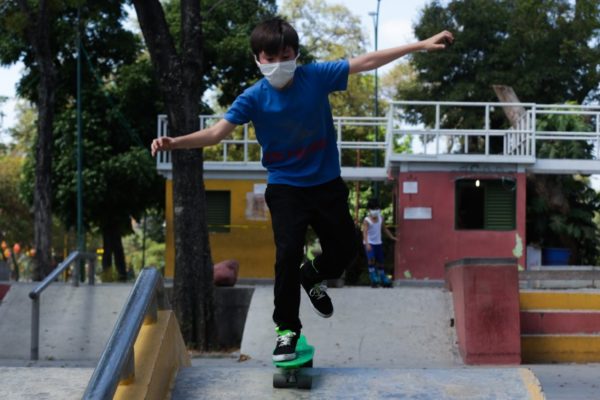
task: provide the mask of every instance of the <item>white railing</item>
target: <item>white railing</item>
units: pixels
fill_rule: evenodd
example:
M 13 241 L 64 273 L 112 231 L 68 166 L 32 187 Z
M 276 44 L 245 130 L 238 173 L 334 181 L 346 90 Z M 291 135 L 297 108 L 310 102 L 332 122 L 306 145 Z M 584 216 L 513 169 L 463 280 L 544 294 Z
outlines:
M 336 133 L 341 166 L 345 166 L 344 157 L 347 151 L 368 151 L 381 153 L 381 167 L 383 167 L 387 146 L 386 135 L 387 117 L 333 117 Z M 205 153 L 205 166 L 209 168 L 228 168 L 261 167 L 262 151 L 251 124 L 245 124 L 235 129 L 232 138 L 224 140 L 213 148 L 219 150 L 217 154 L 209 148 Z M 157 157 L 157 170 L 162 171 L 171 171 L 171 157 L 170 152 L 158 152 Z M 199 115 L 199 129 L 203 129 L 212 125 L 222 118 L 222 115 Z M 157 137 L 168 136 L 168 124 L 166 115 L 158 115 Z M 361 140 L 356 140 L 356 129 L 362 129 Z M 379 140 L 376 140 L 376 133 L 379 129 Z M 353 130 L 351 138 L 348 130 Z
M 400 101 L 391 103 L 388 118 L 388 142 L 392 146 L 388 151 L 387 160 L 398 159 L 434 159 L 444 157 L 454 160 L 468 162 L 470 158 L 476 158 L 479 162 L 488 160 L 511 162 L 517 160 L 535 162 L 537 146 L 544 140 L 582 140 L 592 145 L 594 159 L 600 159 L 600 106 L 550 105 L 542 105 L 531 103 L 455 102 Z M 552 131 L 540 129 L 539 118 L 548 115 L 567 115 L 580 116 L 588 119 L 589 131 Z M 521 116 L 515 126 L 511 126 L 503 111 L 503 107 L 517 108 L 522 110 Z M 479 115 L 479 119 L 469 121 L 470 128 L 461 128 L 465 108 L 469 108 L 470 116 Z M 397 152 L 398 143 L 407 138 L 412 140 L 411 152 Z M 428 113 L 432 122 L 428 125 L 417 123 Z M 477 146 L 473 149 L 472 142 L 476 142 Z M 492 125 L 505 126 L 499 129 Z
M 537 150 L 543 141 L 584 141 L 593 146 L 593 160 L 600 160 L 600 106 L 546 105 L 531 103 L 400 101 L 390 103 L 387 117 L 333 117 L 343 174 L 353 174 L 357 177 L 381 176 L 383 170 L 398 162 L 417 161 L 491 162 L 533 164 L 539 161 Z M 237 128 L 232 137 L 205 151 L 205 170 L 232 173 L 252 170 L 264 172 L 261 164 L 262 152 L 251 123 Z M 583 117 L 589 129 L 579 132 L 540 129 L 540 118 L 548 115 L 570 115 Z M 157 157 L 157 169 L 163 173 L 171 173 L 170 152 L 160 152 Z M 199 129 L 205 128 L 218 121 L 222 115 L 200 115 L 199 120 Z M 168 135 L 167 115 L 158 115 L 158 137 Z M 374 156 L 370 164 L 380 167 L 364 167 L 355 161 L 360 159 L 361 152 L 371 152 Z M 515 124 L 511 124 L 503 111 L 505 107 L 519 117 Z M 469 116 L 468 128 L 463 127 L 465 114 Z M 577 160 L 570 160 L 572 168 L 577 169 Z M 428 115 L 429 125 L 422 123 L 424 115 Z M 586 160 L 586 170 L 590 170 L 590 160 Z

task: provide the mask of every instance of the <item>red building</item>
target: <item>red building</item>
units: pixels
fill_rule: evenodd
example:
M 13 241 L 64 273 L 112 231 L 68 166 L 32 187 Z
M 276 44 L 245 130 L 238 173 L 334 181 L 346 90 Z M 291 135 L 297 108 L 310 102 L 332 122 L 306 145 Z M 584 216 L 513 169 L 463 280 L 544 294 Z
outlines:
M 395 250 L 395 279 L 444 279 L 444 265 L 449 261 L 474 257 L 517 257 L 520 268 L 526 268 L 526 174 L 592 174 L 600 172 L 600 107 L 571 106 L 504 103 L 397 102 L 391 104 L 387 134 L 388 151 L 386 158 L 389 174 L 395 180 L 397 240 Z M 595 160 L 539 159 L 536 150 L 542 141 L 557 141 L 585 140 L 594 146 Z M 566 132 L 540 129 L 538 121 L 550 115 L 588 119 L 589 132 Z M 408 115 L 416 109 L 421 116 L 427 114 L 435 116 L 432 126 L 409 124 Z M 467 115 L 481 117 L 470 120 L 471 129 L 457 128 L 456 116 Z M 410 138 L 410 151 L 394 151 Z M 454 123 L 449 122 L 453 114 Z

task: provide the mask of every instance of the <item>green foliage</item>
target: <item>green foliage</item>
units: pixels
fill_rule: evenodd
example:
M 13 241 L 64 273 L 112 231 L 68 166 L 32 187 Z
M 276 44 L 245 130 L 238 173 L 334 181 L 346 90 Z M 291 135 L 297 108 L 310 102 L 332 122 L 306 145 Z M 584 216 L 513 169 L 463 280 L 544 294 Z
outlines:
M 423 85 L 417 88 L 402 89 L 400 93 L 405 98 L 416 99 L 495 101 L 495 96 L 489 85 L 500 84 L 512 86 L 522 101 L 544 103 L 563 103 L 569 99 L 581 104 L 586 98 L 596 97 L 600 78 L 600 48 L 596 45 L 600 37 L 600 9 L 596 0 L 582 0 L 575 2 L 564 0 L 537 2 L 526 0 L 452 0 L 444 7 L 440 1 L 431 2 L 423 10 L 420 19 L 415 26 L 415 34 L 420 39 L 424 39 L 444 29 L 453 31 L 456 42 L 445 51 L 432 53 L 416 53 L 413 57 L 413 62 Z
M 143 226 L 137 223 L 134 228 L 133 233 L 125 237 L 123 241 L 124 250 L 126 255 L 126 261 L 128 266 L 128 270 L 132 270 L 137 275 L 142 267 L 147 266 L 153 266 L 163 270 L 165 263 L 165 245 L 164 240 L 160 242 L 155 241 L 146 230 L 145 245 L 144 238 Z
M 5 240 L 10 243 L 20 243 L 23 245 L 31 243 L 33 239 L 33 217 L 26 202 L 19 196 L 19 182 L 21 178 L 21 171 L 24 160 L 23 157 L 11 155 L 0 156 L 0 241 Z
M 282 7 L 282 12 L 298 32 L 305 49 L 311 56 L 320 61 L 346 59 L 357 56 L 366 52 L 367 42 L 365 33 L 361 27 L 360 18 L 343 5 L 330 5 L 323 0 L 287 0 Z M 374 82 L 372 74 L 356 74 L 349 77 L 347 90 L 333 93 L 330 98 L 333 115 L 340 116 L 362 116 L 373 115 L 374 105 Z M 365 136 L 363 132 L 356 132 L 357 139 L 363 140 Z M 349 133 L 349 137 L 353 137 L 353 133 Z
M 142 51 L 140 37 L 121 26 L 126 15 L 121 1 L 59 1 L 53 3 L 50 13 L 53 20 L 51 40 L 58 72 L 54 132 L 52 180 L 54 211 L 68 228 L 76 223 L 76 65 L 77 6 L 81 4 L 83 56 L 82 61 L 82 105 L 84 222 L 88 229 L 116 224 L 121 234 L 130 231 L 130 217 L 140 217 L 146 208 L 162 206 L 163 199 L 162 179 L 158 177 L 153 159 L 149 155 L 148 147 L 155 134 L 157 113 L 161 105 L 151 63 Z M 15 25 L 12 16 L 19 20 L 20 11 L 15 7 L 10 7 L 0 18 L 0 36 L 4 41 L 0 49 L 0 62 L 4 64 L 22 60 L 27 68 L 19 83 L 18 94 L 34 102 L 37 95 L 35 87 L 39 78 L 30 47 L 25 45 L 23 29 Z M 30 204 L 33 198 L 35 125 L 35 113 L 24 107 L 20 123 L 10 132 L 17 144 L 16 150 L 28 154 L 23 169 L 22 191 Z M 30 22 L 22 22 L 22 28 Z
M 572 262 L 584 265 L 596 265 L 600 260 L 600 227 L 594 220 L 600 207 L 600 194 L 590 187 L 589 178 L 557 175 L 532 175 L 528 177 L 527 216 L 527 240 L 545 247 L 568 247 L 573 255 Z M 592 158 L 593 146 L 585 141 L 560 141 L 545 141 L 538 148 L 537 156 L 541 158 L 588 159 Z M 591 123 L 581 116 L 565 115 L 546 115 L 539 118 L 538 124 L 539 130 L 554 131 L 579 131 L 584 132 L 592 130 Z
M 319 60 L 331 60 L 342 59 L 357 56 L 365 52 L 366 42 L 365 35 L 361 27 L 360 17 L 354 14 L 346 7 L 340 4 L 329 5 L 325 0 L 286 0 L 283 5 L 281 12 L 288 18 L 298 32 L 301 40 L 307 52 Z

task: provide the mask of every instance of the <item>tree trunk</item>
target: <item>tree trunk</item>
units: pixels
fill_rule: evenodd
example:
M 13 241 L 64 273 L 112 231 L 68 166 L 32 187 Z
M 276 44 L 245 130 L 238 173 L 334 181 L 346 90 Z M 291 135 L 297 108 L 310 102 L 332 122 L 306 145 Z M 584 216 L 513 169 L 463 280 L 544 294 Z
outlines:
M 203 175 L 203 163 L 202 152 L 198 150 L 174 151 L 172 155 L 173 171 L 173 192 L 175 251 L 175 269 L 173 302 L 185 342 L 202 350 L 208 350 L 217 345 L 214 320 L 214 294 L 211 257 L 209 248 Z M 202 72 L 202 22 L 200 16 L 200 2 L 196 0 L 181 0 L 182 31 L 180 55 L 176 50 L 168 28 L 162 7 L 158 0 L 133 0 L 142 32 L 149 50 L 162 94 L 166 101 L 170 135 L 178 136 L 197 130 L 200 99 L 202 94 L 201 84 Z
M 52 153 L 52 131 L 54 115 L 55 99 L 56 71 L 53 61 L 50 43 L 49 14 L 49 6 L 46 0 L 39 0 L 39 9 L 35 12 L 31 9 L 26 0 L 18 0 L 19 7 L 29 18 L 29 23 L 26 31 L 29 42 L 33 48 L 40 78 L 37 89 L 38 93 L 37 106 L 38 110 L 36 154 L 34 202 L 34 239 L 36 267 L 33 272 L 33 280 L 40 280 L 48 274 L 51 267 L 51 241 L 52 219 L 51 205 L 52 191 L 51 183 Z
M 108 226 L 104 226 L 102 229 L 103 241 L 103 245 L 102 268 L 106 274 L 106 271 L 112 268 L 113 251 L 112 238 Z
M 117 271 L 119 281 L 127 281 L 127 272 L 126 263 L 122 241 L 122 236 L 118 224 L 112 224 L 106 225 L 102 228 L 103 240 L 103 250 L 104 250 L 102 262 L 103 271 L 112 270 L 113 260 Z

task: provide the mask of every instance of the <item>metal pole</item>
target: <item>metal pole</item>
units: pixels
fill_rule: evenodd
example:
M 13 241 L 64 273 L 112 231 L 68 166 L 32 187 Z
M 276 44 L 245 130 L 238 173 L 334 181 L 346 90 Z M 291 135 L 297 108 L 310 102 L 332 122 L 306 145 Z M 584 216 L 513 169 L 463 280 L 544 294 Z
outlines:
M 81 7 L 78 7 L 77 16 L 77 112 L 77 186 L 77 249 L 81 255 L 84 251 L 83 224 L 82 207 L 83 209 L 82 188 L 82 159 L 83 155 L 82 142 L 81 100 L 81 26 L 80 21 Z M 79 258 L 79 262 L 74 265 L 74 269 L 78 269 L 77 277 L 85 279 L 85 272 L 83 262 L 83 258 Z
M 378 27 L 380 7 L 380 1 L 382 0 L 377 0 L 377 7 L 375 13 L 368 13 L 373 17 L 374 21 L 374 41 L 375 51 L 379 50 L 378 49 Z M 374 74 L 374 117 L 378 117 L 379 112 L 378 101 L 378 71 L 379 70 L 375 69 Z M 375 198 L 379 199 L 379 185 L 377 181 L 373 183 L 374 194 Z M 379 143 L 379 127 L 377 124 L 375 127 L 375 141 Z M 378 167 L 379 163 L 379 155 L 378 150 L 375 150 L 375 163 L 374 167 Z
M 40 297 L 39 295 L 32 299 L 32 304 L 31 327 L 31 335 L 30 358 L 32 360 L 39 360 L 39 329 L 40 307 Z
M 142 245 L 142 261 L 141 268 L 144 268 L 146 263 L 145 259 L 146 247 L 146 221 L 147 217 L 145 213 L 144 212 L 143 219 L 143 226 Z

